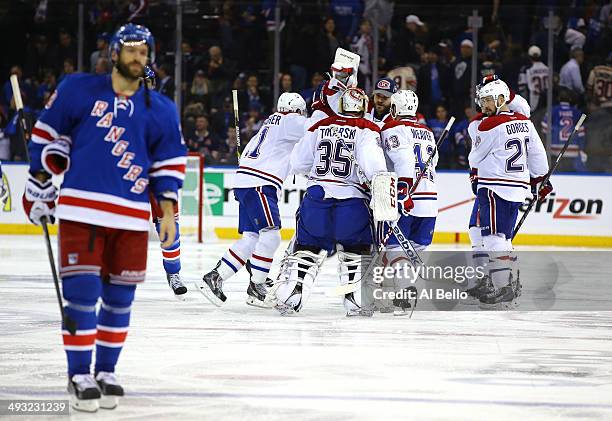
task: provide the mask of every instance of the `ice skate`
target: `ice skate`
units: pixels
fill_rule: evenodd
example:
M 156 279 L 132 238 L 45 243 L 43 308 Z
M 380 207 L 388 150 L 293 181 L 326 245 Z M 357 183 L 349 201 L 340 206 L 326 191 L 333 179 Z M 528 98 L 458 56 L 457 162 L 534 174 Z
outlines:
M 265 283 L 258 284 L 252 281 L 252 273 L 249 260 L 247 260 L 245 267 L 248 272 L 251 279 L 247 291 L 247 296 L 246 303 L 251 306 L 263 308 L 270 308 L 273 306 L 270 304 L 265 302 L 265 299 L 268 292 L 268 288 L 273 286 L 273 282 L 270 278 L 266 278 Z
M 76 410 L 87 412 L 96 412 L 100 406 L 101 393 L 98 385 L 91 374 L 74 374 L 68 381 L 68 385 L 67 389 L 70 394 L 70 406 Z
M 95 378 L 101 393 L 100 407 L 106 409 L 112 409 L 116 408 L 120 397 L 124 396 L 124 390 L 118 383 L 114 373 L 106 372 L 99 372 Z
M 402 316 L 409 315 L 411 316 L 413 311 L 416 306 L 418 290 L 412 286 L 411 287 L 405 288 L 400 291 L 404 296 L 401 298 L 394 298 L 393 301 L 394 310 L 393 311 L 394 316 Z
M 169 285 L 173 292 L 175 297 L 179 300 L 184 301 L 186 297 L 187 289 L 182 280 L 182 276 L 178 273 L 173 274 L 167 274 L 167 280 Z
M 227 299 L 222 290 L 223 280 L 217 270 L 220 264 L 218 264 L 212 271 L 204 275 L 202 280 L 194 282 L 194 284 L 201 293 L 214 305 L 220 307 Z
M 480 302 L 480 298 L 485 294 L 489 293 L 491 289 L 490 280 L 488 276 L 483 277 L 478 279 L 475 286 L 464 291 L 468 294 L 467 298 L 461 300 L 461 304 L 466 305 L 478 305 Z

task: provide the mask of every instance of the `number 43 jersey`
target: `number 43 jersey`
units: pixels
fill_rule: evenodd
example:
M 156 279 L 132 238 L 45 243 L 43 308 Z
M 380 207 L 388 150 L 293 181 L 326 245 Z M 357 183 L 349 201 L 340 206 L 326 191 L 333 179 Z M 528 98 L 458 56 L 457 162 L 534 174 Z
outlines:
M 421 172 L 425 170 L 425 164 L 435 149 L 435 139 L 432 131 L 426 126 L 417 122 L 416 119 L 392 120 L 384 125 L 381 134 L 386 155 L 399 179 L 408 178 L 415 182 Z M 436 217 L 438 213 L 437 198 L 436 175 L 435 169 L 439 156 L 436 154 L 411 197 L 414 203 L 414 208 L 410 211 L 411 215 L 419 217 Z
M 485 118 L 478 124 L 473 141 L 472 148 L 468 158 L 470 167 L 478 169 L 478 188 L 488 188 L 507 201 L 520 202 L 531 196 L 530 177 L 537 177 L 545 175 L 548 171 L 548 163 L 546 153 L 541 140 L 535 128 L 530 120 L 522 114 L 511 112 L 501 112 L 497 115 Z
M 272 185 L 278 189 L 279 195 L 282 190 L 282 185 L 289 172 L 289 157 L 295 145 L 305 133 L 307 119 L 296 113 L 286 113 L 276 112 L 266 119 L 257 134 L 252 137 L 245 148 L 240 159 L 234 186 L 238 188 L 257 187 L 267 185 Z
M 375 173 L 387 171 L 383 150 L 380 146 L 379 128 L 376 124 L 364 118 L 355 118 L 340 116 L 331 116 L 320 121 L 311 127 L 294 149 L 291 155 L 291 171 L 296 174 L 302 174 L 307 175 L 308 179 L 307 187 L 316 186 L 321 186 L 325 193 L 325 198 L 343 199 L 354 198 L 370 199 L 364 184 L 365 179 L 372 180 Z M 363 174 L 360 174 L 357 167 L 350 157 L 351 152 Z

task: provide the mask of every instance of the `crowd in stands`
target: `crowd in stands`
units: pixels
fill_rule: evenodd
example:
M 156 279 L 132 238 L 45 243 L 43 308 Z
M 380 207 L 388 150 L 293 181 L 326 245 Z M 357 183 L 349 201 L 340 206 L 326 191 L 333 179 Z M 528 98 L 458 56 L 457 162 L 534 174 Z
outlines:
M 299 92 L 310 106 L 313 91 L 324 80 L 337 48 L 344 47 L 360 54 L 359 85 L 369 93 L 372 89 L 372 58 L 374 54 L 374 30 L 378 35 L 378 75 L 394 78 L 400 89 L 415 89 L 420 99 L 420 111 L 430 126 L 441 127 L 452 114 L 462 121 L 449 145 L 441 152 L 440 167 L 445 168 L 465 168 L 466 141 L 461 132 L 473 114 L 471 72 L 474 40 L 466 19 L 472 10 L 455 4 L 415 7 L 386 0 L 337 0 L 281 1 L 281 74 L 273 75 L 275 14 L 276 0 L 247 1 L 217 0 L 203 3 L 195 14 L 186 7 L 182 46 L 182 104 L 181 115 L 185 139 L 190 151 L 201 153 L 208 164 L 236 164 L 236 138 L 231 96 L 231 89 L 238 89 L 241 112 L 241 138 L 244 144 L 254 135 L 273 108 L 273 77 L 279 77 L 281 92 Z M 589 113 L 590 124 L 579 143 L 575 163 L 566 166 L 568 170 L 612 171 L 612 55 L 612 0 L 558 5 L 552 23 L 554 38 L 552 47 L 547 44 L 548 33 L 544 26 L 548 3 L 543 1 L 520 3 L 491 1 L 478 8 L 485 24 L 479 31 L 477 79 L 495 73 L 530 102 L 533 121 L 546 137 L 546 89 L 552 89 L 556 106 L 565 106 Z M 51 26 L 53 11 L 49 8 L 45 26 L 40 23 L 41 7 L 35 7 L 31 16 L 32 24 L 27 27 L 27 46 L 15 64 L 0 77 L 6 81 L 0 93 L 0 159 L 24 160 L 23 146 L 15 139 L 16 133 L 8 74 L 19 75 L 29 118 L 34 120 L 50 95 L 63 78 L 76 71 L 77 51 L 74 25 L 70 30 Z M 156 90 L 173 99 L 175 95 L 173 10 L 165 1 L 96 0 L 88 5 L 88 39 L 83 71 L 101 74 L 108 73 L 112 67 L 108 54 L 109 37 L 119 24 L 128 20 L 147 25 L 156 36 L 157 58 L 154 68 L 157 75 Z M 553 80 L 548 80 L 548 47 L 554 51 Z M 564 131 L 563 127 L 553 127 L 554 135 Z

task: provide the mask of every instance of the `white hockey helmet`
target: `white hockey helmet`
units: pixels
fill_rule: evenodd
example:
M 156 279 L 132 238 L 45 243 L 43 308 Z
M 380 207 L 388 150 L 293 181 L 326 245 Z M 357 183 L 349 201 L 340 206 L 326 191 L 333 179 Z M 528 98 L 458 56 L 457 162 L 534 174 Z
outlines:
M 406 117 L 404 116 L 415 117 L 416 115 L 419 103 L 418 97 L 415 92 L 408 90 L 400 90 L 392 95 L 391 98 L 390 114 L 395 119 L 397 116 Z
M 281 94 L 278 100 L 277 105 L 277 111 L 282 112 L 296 112 L 303 116 L 307 115 L 306 114 L 306 105 L 305 101 L 302 96 L 297 93 L 291 92 L 286 92 Z
M 480 89 L 476 92 L 478 92 L 478 98 L 479 104 L 482 109 L 482 99 L 488 97 L 493 97 L 496 105 L 497 111 L 504 105 L 508 103 L 510 99 L 510 92 L 509 88 L 505 82 L 499 79 L 498 79 L 481 86 Z M 499 96 L 503 96 L 505 102 L 499 104 L 498 100 Z
M 357 112 L 363 115 L 367 111 L 368 107 L 368 98 L 366 94 L 362 89 L 355 87 L 350 87 L 345 90 L 340 99 L 339 106 L 339 113 L 343 114 L 351 112 Z

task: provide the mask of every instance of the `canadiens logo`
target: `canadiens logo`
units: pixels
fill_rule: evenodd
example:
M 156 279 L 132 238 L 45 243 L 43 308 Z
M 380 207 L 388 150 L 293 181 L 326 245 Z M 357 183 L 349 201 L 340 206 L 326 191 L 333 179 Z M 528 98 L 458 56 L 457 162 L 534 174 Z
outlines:
M 376 87 L 379 89 L 390 89 L 391 86 L 389 81 L 385 80 L 381 80 L 377 83 Z

